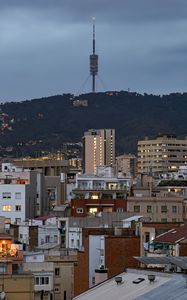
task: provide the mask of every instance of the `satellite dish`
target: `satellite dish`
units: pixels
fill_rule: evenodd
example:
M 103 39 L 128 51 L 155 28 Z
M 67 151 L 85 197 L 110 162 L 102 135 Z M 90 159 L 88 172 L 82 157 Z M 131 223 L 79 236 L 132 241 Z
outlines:
M 6 294 L 3 290 L 0 294 L 0 299 L 5 299 L 6 295 Z

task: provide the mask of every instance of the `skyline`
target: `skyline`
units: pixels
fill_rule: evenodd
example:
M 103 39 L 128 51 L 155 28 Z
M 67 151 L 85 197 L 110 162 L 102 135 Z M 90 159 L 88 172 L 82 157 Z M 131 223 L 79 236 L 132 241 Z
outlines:
M 96 0 L 89 2 L 85 0 L 81 0 L 77 3 L 72 0 L 65 1 L 35 0 L 31 2 L 27 0 L 11 0 L 7 2 L 0 3 L 0 35 L 1 39 L 0 56 L 0 102 L 11 101 L 20 101 L 28 99 L 37 98 L 66 93 L 86 93 L 91 91 L 91 77 L 84 87 L 85 80 L 89 75 L 89 56 L 92 51 L 92 17 L 96 17 L 96 52 L 99 56 L 99 78 L 96 82 L 96 91 L 117 90 L 128 90 L 143 93 L 163 94 L 173 92 L 186 92 L 187 60 L 186 52 L 187 42 L 185 29 L 187 24 L 187 4 L 185 0 L 141 0 L 119 0 L 118 2 L 109 4 L 107 0 L 100 1 Z

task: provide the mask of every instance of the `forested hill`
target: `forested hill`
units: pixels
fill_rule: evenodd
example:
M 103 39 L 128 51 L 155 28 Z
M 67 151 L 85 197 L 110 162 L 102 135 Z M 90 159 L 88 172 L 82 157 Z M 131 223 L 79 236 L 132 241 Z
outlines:
M 84 131 L 92 128 L 116 128 L 116 144 L 118 153 L 129 152 L 136 152 L 136 148 L 137 140 L 141 139 L 146 136 L 153 137 L 159 133 L 171 133 L 181 137 L 187 135 L 187 93 L 179 94 L 179 93 L 162 96 L 144 95 L 122 91 L 121 92 L 91 93 L 74 97 L 70 94 L 59 95 L 46 98 L 1 104 L 0 121 L 1 146 L 3 150 L 6 147 L 27 147 L 32 150 L 37 149 L 59 149 L 64 142 L 80 142 Z M 80 104 L 77 99 L 86 101 Z

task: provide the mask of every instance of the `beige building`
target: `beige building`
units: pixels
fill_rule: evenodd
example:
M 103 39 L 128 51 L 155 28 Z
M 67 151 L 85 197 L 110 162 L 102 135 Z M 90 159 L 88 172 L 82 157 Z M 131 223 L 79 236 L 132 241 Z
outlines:
M 164 223 L 169 222 L 183 222 L 183 204 L 184 200 L 182 196 L 179 196 L 168 193 L 166 190 L 161 190 L 156 193 L 154 193 L 148 189 L 140 188 L 135 191 L 133 196 L 127 198 L 127 212 L 132 212 L 136 215 L 140 215 L 149 219 L 153 222 L 160 222 Z
M 19 299 L 28 300 L 34 300 L 34 276 L 31 274 L 13 275 L 12 273 L 11 275 L 5 274 L 1 274 L 0 277 L 0 293 L 1 297 L 6 297 L 0 299 L 21 300 Z
M 165 173 L 174 171 L 178 171 L 179 166 L 187 164 L 187 139 L 178 139 L 173 135 L 159 135 L 153 140 L 146 138 L 143 140 L 138 142 L 138 173 Z
M 115 130 L 113 129 L 90 129 L 89 131 L 84 133 L 83 140 L 83 172 L 86 174 L 92 174 L 96 175 L 96 172 L 97 166 L 103 166 L 105 165 L 110 166 L 114 166 L 115 164 Z
M 121 172 L 126 175 L 128 176 L 129 175 L 135 177 L 136 173 L 136 164 L 137 160 L 135 155 L 131 154 L 122 154 L 124 155 L 117 156 L 116 159 L 116 166 L 117 172 Z

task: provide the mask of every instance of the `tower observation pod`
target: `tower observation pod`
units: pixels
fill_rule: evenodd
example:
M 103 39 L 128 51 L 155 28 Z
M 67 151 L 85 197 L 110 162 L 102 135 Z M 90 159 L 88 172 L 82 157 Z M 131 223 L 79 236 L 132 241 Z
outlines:
M 90 74 L 92 78 L 92 91 L 94 94 L 95 90 L 95 78 L 98 73 L 98 55 L 95 54 L 95 18 L 93 18 L 93 52 L 90 56 Z

